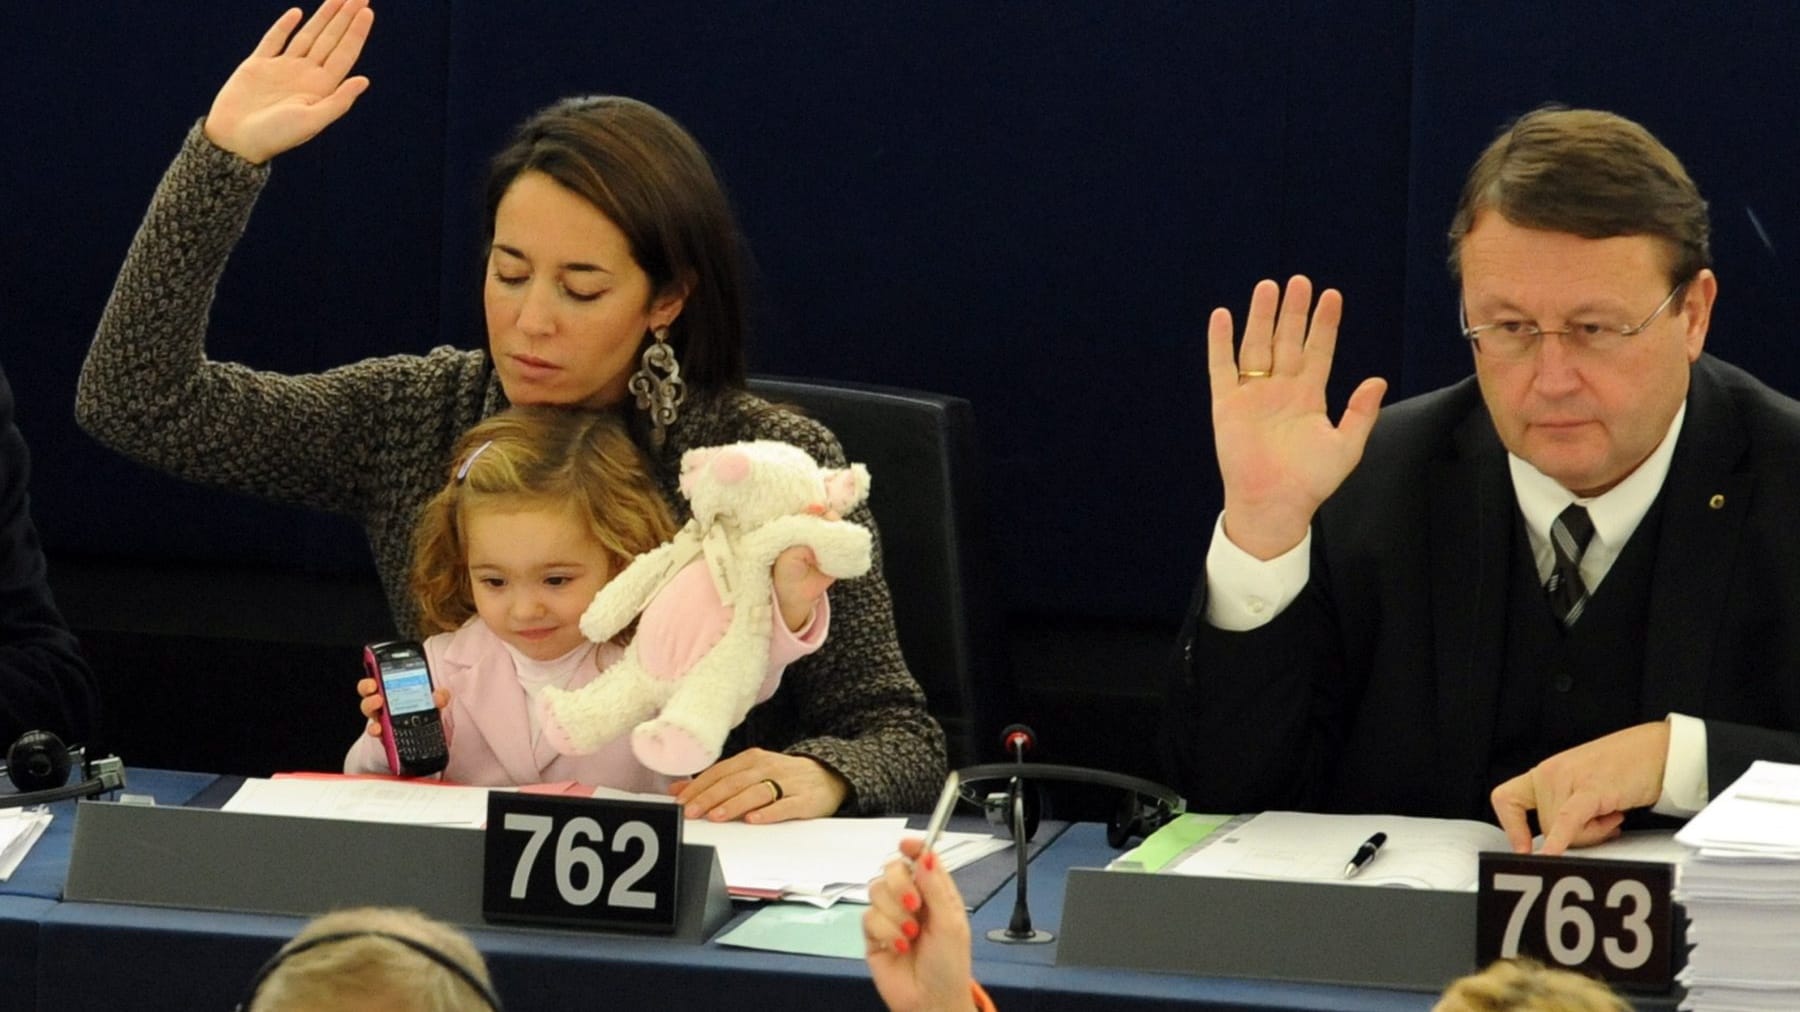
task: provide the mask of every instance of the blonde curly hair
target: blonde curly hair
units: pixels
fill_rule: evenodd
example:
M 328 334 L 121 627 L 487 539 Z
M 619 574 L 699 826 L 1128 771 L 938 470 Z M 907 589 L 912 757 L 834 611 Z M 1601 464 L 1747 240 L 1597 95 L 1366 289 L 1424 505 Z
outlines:
M 1450 984 L 1432 1012 L 1631 1012 L 1631 1006 L 1601 981 L 1567 970 L 1548 967 L 1532 959 L 1498 959 L 1481 971 L 1461 978 Z
M 614 572 L 672 537 L 678 528 L 640 450 L 630 439 L 618 415 L 547 406 L 514 407 L 477 423 L 459 439 L 446 485 L 424 505 L 416 525 L 410 583 L 426 634 L 455 630 L 476 613 L 467 563 L 466 522 L 472 511 L 565 507 L 573 510 L 605 552 Z

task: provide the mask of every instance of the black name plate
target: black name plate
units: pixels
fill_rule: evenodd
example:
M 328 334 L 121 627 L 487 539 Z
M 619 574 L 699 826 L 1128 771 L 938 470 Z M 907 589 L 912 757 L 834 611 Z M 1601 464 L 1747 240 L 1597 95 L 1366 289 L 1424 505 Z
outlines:
M 1484 853 L 1480 855 L 1477 906 L 1477 965 L 1483 966 L 1495 959 L 1527 955 L 1547 964 L 1576 970 L 1634 990 L 1661 992 L 1671 988 L 1674 968 L 1672 866 L 1665 863 L 1608 860 L 1574 857 Z
M 515 793 L 490 792 L 485 844 L 482 914 L 489 920 L 668 934 L 675 931 L 682 845 L 682 809 L 675 804 Z

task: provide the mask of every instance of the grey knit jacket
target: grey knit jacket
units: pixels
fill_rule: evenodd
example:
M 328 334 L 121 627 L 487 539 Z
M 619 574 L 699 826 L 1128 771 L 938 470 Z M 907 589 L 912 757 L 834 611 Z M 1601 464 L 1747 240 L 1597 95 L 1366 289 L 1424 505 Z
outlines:
M 425 354 L 370 359 L 317 374 L 289 376 L 207 359 L 204 347 L 212 294 L 270 171 L 213 146 L 196 124 L 162 180 L 125 261 L 80 374 L 77 420 L 94 437 L 137 461 L 192 480 L 288 503 L 350 515 L 364 524 L 398 630 L 418 636 L 418 612 L 406 589 L 414 522 L 424 502 L 443 484 L 454 442 L 471 425 L 507 405 L 485 351 L 438 347 Z M 727 752 L 757 746 L 816 758 L 851 784 L 844 811 L 859 814 L 927 810 L 946 775 L 944 738 L 899 651 L 877 534 L 874 567 L 867 576 L 832 588 L 832 629 L 822 649 L 788 667 L 780 692 L 756 708 L 727 745 Z M 683 522 L 686 504 L 676 490 L 680 456 L 688 448 L 753 439 L 782 440 L 802 447 L 824 466 L 844 466 L 844 453 L 833 435 L 820 424 L 739 391 L 685 406 L 653 463 L 665 497 Z M 845 519 L 876 528 L 865 505 Z

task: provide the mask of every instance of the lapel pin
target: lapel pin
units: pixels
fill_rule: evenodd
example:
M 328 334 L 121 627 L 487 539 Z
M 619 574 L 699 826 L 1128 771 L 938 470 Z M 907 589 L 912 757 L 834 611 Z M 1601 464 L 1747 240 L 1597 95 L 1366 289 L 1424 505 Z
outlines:
M 1710 498 L 1708 504 L 1710 508 L 1715 510 L 1722 509 L 1725 503 L 1725 498 L 1723 494 L 1715 493 Z

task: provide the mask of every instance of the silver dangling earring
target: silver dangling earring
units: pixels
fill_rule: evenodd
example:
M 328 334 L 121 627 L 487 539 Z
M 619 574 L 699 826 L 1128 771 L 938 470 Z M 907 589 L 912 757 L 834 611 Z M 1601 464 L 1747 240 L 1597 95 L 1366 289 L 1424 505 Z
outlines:
M 637 406 L 647 411 L 653 425 L 651 436 L 653 445 L 660 450 L 666 440 L 666 429 L 677 421 L 679 407 L 685 398 L 685 384 L 680 375 L 679 364 L 672 348 L 667 342 L 667 325 L 652 329 L 653 341 L 643 352 L 640 369 L 630 377 L 628 388 L 635 396 Z

